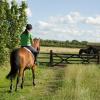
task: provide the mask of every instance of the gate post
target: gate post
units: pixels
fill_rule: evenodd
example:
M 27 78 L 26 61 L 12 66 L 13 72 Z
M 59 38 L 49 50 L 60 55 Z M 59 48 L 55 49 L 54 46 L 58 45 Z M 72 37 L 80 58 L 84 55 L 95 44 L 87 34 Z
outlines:
M 54 66 L 53 65 L 53 52 L 54 51 L 50 50 L 50 67 Z
M 98 53 L 98 59 L 97 63 L 100 64 L 100 50 Z

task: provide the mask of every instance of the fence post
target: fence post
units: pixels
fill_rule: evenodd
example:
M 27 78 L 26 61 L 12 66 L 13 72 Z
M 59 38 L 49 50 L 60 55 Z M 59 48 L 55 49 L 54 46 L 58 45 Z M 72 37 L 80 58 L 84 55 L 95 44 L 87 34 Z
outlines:
M 98 53 L 98 59 L 97 63 L 100 64 L 100 50 Z
M 50 65 L 52 68 L 53 64 L 53 52 L 54 51 L 50 50 Z

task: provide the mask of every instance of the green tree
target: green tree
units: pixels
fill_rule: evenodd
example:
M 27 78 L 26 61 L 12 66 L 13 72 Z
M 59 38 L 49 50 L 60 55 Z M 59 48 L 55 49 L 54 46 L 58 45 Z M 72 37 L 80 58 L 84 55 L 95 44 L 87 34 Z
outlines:
M 7 32 L 8 28 L 8 23 L 6 19 L 6 7 L 8 4 L 5 0 L 5 2 L 2 0 L 0 2 L 0 64 L 3 64 L 4 62 L 7 57 L 8 49 L 6 47 L 7 40 L 7 36 L 8 30 Z
M 72 42 L 71 43 L 76 45 L 80 44 L 80 42 L 76 40 L 72 40 Z
M 8 31 L 10 35 L 10 39 L 8 40 L 10 40 L 8 44 L 8 46 L 11 50 L 17 47 L 18 47 L 19 42 L 18 41 L 18 37 L 20 34 L 20 32 L 21 34 L 23 30 L 23 26 L 24 28 L 27 22 L 27 18 L 25 10 L 26 10 L 27 6 L 25 2 L 23 0 L 22 3 L 19 7 L 18 4 L 17 5 L 16 0 L 13 0 L 11 3 L 11 8 L 8 14 L 7 13 L 8 18 L 7 19 L 9 23 L 9 30 Z
M 19 6 L 16 1 L 17 0 L 12 0 L 11 4 L 8 3 L 8 0 L 0 0 L 0 64 L 3 64 L 6 60 L 8 57 L 9 51 L 15 48 L 16 46 L 17 48 L 19 44 L 18 40 L 18 36 L 22 33 L 23 29 L 23 27 L 25 27 L 27 22 L 27 18 L 25 10 L 26 10 L 27 6 L 26 2 L 24 1 L 23 0 L 20 6 Z

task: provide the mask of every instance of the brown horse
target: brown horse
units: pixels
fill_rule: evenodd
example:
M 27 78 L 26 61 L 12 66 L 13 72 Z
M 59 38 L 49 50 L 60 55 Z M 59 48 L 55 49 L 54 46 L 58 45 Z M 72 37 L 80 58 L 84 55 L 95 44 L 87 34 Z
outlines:
M 33 85 L 35 85 L 34 78 L 35 80 L 35 71 L 34 73 L 35 69 L 35 62 L 34 64 L 35 59 L 34 55 L 28 50 L 26 48 L 23 47 L 15 49 L 11 52 L 10 57 L 10 61 L 11 69 L 8 75 L 7 74 L 7 79 L 10 79 L 11 80 L 10 91 L 12 91 L 13 84 L 12 86 L 12 84 L 13 78 L 14 80 L 17 74 L 17 79 L 15 91 L 17 91 L 17 88 L 20 78 L 22 79 L 21 86 L 21 88 L 23 88 L 24 78 L 24 71 L 27 69 L 32 69 L 33 81 Z M 34 39 L 33 42 L 32 46 L 37 50 L 38 50 L 39 53 L 40 47 L 40 39 Z

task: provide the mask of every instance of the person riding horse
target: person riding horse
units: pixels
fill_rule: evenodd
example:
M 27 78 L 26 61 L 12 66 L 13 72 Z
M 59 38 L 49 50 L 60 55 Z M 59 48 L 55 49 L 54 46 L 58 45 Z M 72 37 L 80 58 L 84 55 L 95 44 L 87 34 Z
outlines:
M 32 25 L 31 24 L 27 24 L 26 27 L 25 31 L 20 35 L 21 48 L 22 47 L 24 47 L 30 50 L 35 57 L 35 64 L 36 62 L 38 51 L 33 47 L 32 46 L 33 40 L 31 32 L 32 28 Z
M 10 92 L 12 92 L 13 83 L 13 79 L 15 79 L 17 75 L 17 78 L 15 91 L 17 91 L 18 84 L 20 80 L 20 78 L 22 79 L 21 84 L 21 89 L 23 88 L 24 78 L 24 72 L 26 69 L 30 69 L 32 70 L 33 82 L 33 86 L 35 86 L 35 81 L 34 83 L 35 75 L 35 69 L 37 54 L 39 53 L 40 47 L 40 39 L 32 39 L 31 30 L 32 30 L 32 26 L 31 24 L 27 24 L 26 27 L 25 31 L 20 35 L 20 39 L 21 47 L 19 48 L 17 48 L 13 50 L 12 51 L 10 54 L 10 67 L 11 67 L 10 71 L 6 77 L 8 79 L 11 81 L 10 88 Z

